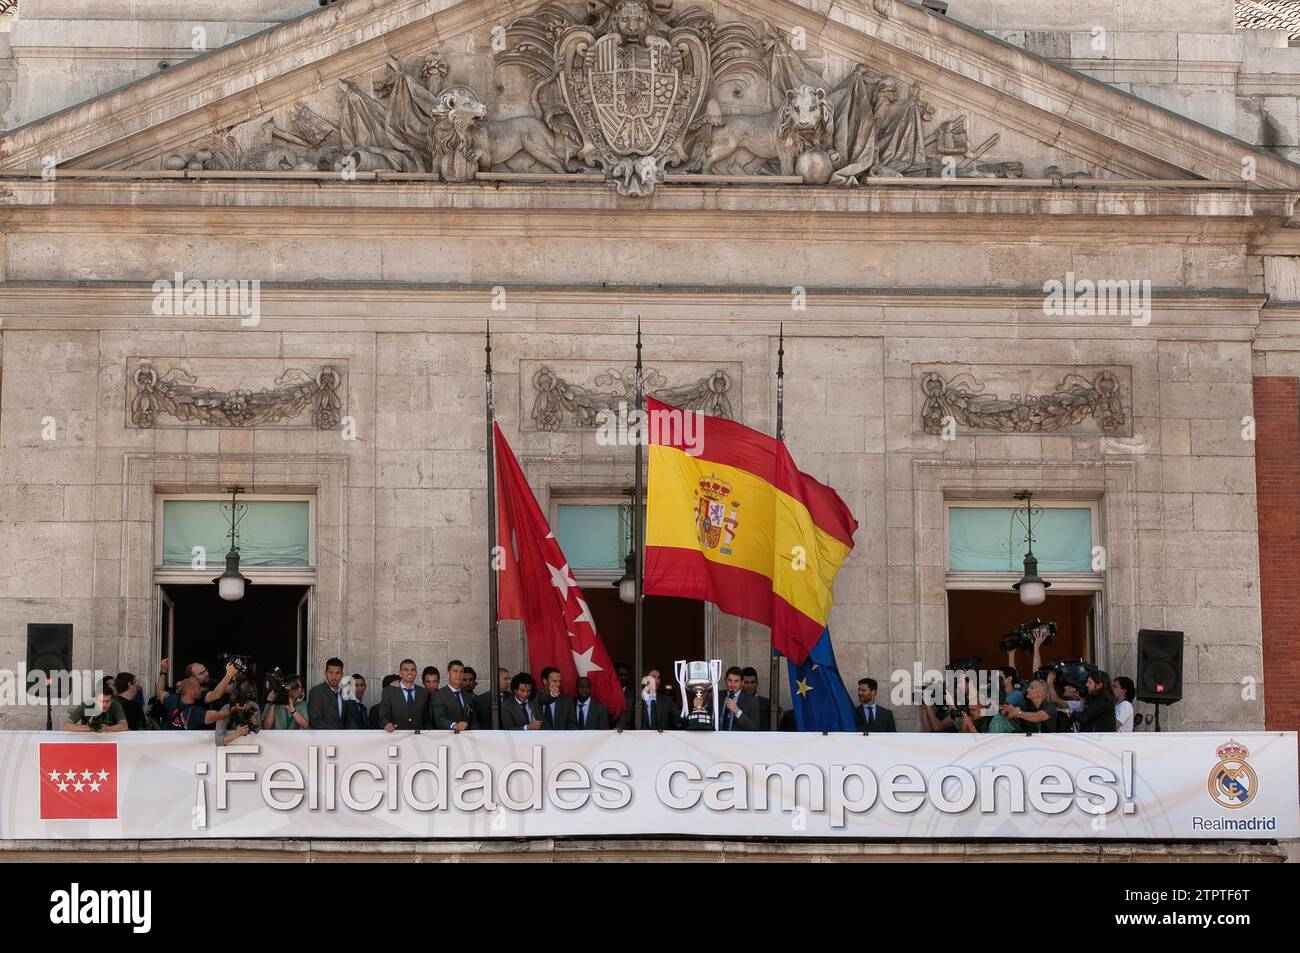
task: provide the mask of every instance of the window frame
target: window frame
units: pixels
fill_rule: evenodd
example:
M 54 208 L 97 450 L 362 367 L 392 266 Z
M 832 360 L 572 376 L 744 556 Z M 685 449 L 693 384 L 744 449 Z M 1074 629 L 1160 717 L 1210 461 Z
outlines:
M 952 615 L 947 593 L 954 591 L 1009 591 L 1022 577 L 1024 570 L 1001 572 L 951 570 L 950 510 L 954 508 L 1010 508 L 1007 499 L 966 499 L 955 497 L 944 499 L 943 543 L 945 640 L 951 648 L 951 637 L 947 630 Z M 1105 639 L 1107 606 L 1105 572 L 1048 572 L 1040 570 L 1040 575 L 1058 593 L 1094 593 L 1090 614 L 1088 638 L 1090 661 L 1104 668 L 1107 656 Z M 1105 543 L 1100 540 L 1101 526 L 1101 500 L 1059 497 L 1046 500 L 1035 498 L 1033 503 L 1044 508 L 1089 509 L 1091 520 L 1090 537 L 1093 550 L 1100 545 L 1106 551 Z
M 1009 509 L 1007 500 L 966 500 L 954 498 L 944 500 L 944 567 L 945 589 L 995 590 L 1010 586 L 1021 579 L 1024 570 L 994 571 L 952 570 L 951 565 L 950 513 L 952 509 Z M 1104 572 L 1048 572 L 1040 569 L 1039 575 L 1061 591 L 1101 591 L 1104 587 Z M 1100 501 L 1060 498 L 1049 500 L 1034 500 L 1034 504 L 1056 509 L 1088 509 L 1090 513 L 1090 536 L 1092 549 L 1100 545 Z
M 547 518 L 549 525 L 553 528 L 559 525 L 559 507 L 564 506 L 583 506 L 600 505 L 631 506 L 631 501 L 628 495 L 552 495 L 549 501 Z M 612 584 L 623 576 L 624 571 L 622 567 L 614 569 L 587 568 L 570 566 L 570 570 L 579 585 L 596 584 Z M 556 536 L 557 545 L 562 543 Z
M 224 552 L 208 558 L 208 569 L 199 574 L 187 566 L 171 566 L 163 564 L 164 539 L 164 503 L 168 501 L 230 501 L 230 493 L 154 493 L 153 582 L 158 585 L 175 585 L 208 583 L 224 571 Z M 251 580 L 265 584 L 315 585 L 317 578 L 316 527 L 317 499 L 314 494 L 299 493 L 295 494 L 240 494 L 239 500 L 243 502 L 308 502 L 308 566 L 264 567 L 240 566 L 240 572 Z

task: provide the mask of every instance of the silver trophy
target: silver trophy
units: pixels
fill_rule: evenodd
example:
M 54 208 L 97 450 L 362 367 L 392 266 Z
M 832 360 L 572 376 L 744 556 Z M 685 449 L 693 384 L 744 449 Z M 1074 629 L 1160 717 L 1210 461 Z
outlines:
M 722 673 L 722 661 L 717 658 L 707 662 L 679 660 L 675 662 L 675 670 L 682 701 L 681 716 L 687 730 L 718 730 L 719 720 L 719 700 L 716 688 Z M 705 694 L 711 695 L 711 711 L 709 700 Z

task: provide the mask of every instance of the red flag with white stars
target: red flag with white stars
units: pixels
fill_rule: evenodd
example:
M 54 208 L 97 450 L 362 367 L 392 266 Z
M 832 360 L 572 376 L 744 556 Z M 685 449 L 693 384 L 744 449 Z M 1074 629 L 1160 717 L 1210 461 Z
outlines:
M 499 618 L 524 621 L 532 672 L 536 678 L 545 667 L 554 667 L 562 673 L 564 693 L 573 695 L 577 677 L 586 676 L 592 681 L 592 695 L 607 707 L 612 724 L 624 711 L 625 701 L 613 664 L 597 631 L 588 605 L 500 427 L 494 423 L 498 533 L 498 544 L 504 552 L 499 569 Z
M 115 819 L 117 815 L 117 743 L 41 743 L 39 752 L 40 772 L 40 819 Z

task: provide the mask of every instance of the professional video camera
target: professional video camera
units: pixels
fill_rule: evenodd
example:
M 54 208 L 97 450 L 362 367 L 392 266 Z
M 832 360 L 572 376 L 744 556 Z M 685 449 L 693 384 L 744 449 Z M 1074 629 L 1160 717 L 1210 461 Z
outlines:
M 953 699 L 946 691 L 944 695 L 944 703 L 935 705 L 935 713 L 939 719 L 951 718 L 956 721 L 964 714 L 970 714 L 969 691 L 965 684 L 966 680 L 962 680 L 957 688 L 962 697 Z M 947 667 L 948 672 L 977 672 L 980 664 L 980 656 L 972 656 L 950 660 Z
M 1054 642 L 1057 632 L 1057 625 L 1053 622 L 1044 622 L 1039 619 L 1022 624 L 1006 634 L 999 644 L 999 649 L 1004 652 L 1009 652 L 1015 650 L 1032 651 L 1036 634 L 1045 630 L 1046 634 L 1043 644 L 1048 646 Z
M 280 667 L 276 667 L 266 674 L 264 684 L 266 697 L 268 704 L 281 704 L 286 702 L 288 698 L 288 686 L 297 680 L 292 677 L 286 677 Z
M 251 666 L 251 660 L 244 656 L 237 655 L 232 653 L 220 653 L 219 659 L 222 670 L 224 671 L 226 665 L 233 665 L 238 673 L 246 673 Z
M 236 678 L 232 683 L 229 690 L 230 704 L 237 705 L 257 702 L 258 697 L 256 684 L 252 680 L 246 678 Z
M 1085 690 L 1086 682 L 1089 676 L 1099 671 L 1097 667 L 1082 659 L 1056 661 L 1035 673 L 1035 678 L 1046 681 L 1048 672 L 1055 671 L 1057 686 L 1073 685 L 1082 694 Z

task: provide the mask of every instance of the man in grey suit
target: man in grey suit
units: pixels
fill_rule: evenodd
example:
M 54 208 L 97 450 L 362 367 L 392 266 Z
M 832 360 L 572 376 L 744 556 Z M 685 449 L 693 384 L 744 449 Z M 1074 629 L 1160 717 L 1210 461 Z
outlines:
M 399 682 L 384 689 L 381 704 L 381 723 L 385 731 L 404 730 L 420 730 L 427 727 L 425 715 L 429 701 L 428 690 L 415 682 L 417 670 L 415 662 L 409 658 L 403 660 L 399 667 Z
M 509 700 L 503 703 L 501 710 L 501 729 L 506 730 L 541 730 L 543 726 L 536 700 L 531 698 L 534 681 L 529 673 L 522 672 L 515 675 L 510 683 L 511 693 Z
M 743 676 L 742 669 L 736 665 L 727 670 L 725 678 L 725 693 L 719 700 L 719 730 L 724 731 L 759 731 L 758 714 L 758 704 L 755 696 L 749 695 L 742 691 Z
M 462 688 L 462 682 L 464 667 L 460 660 L 453 660 L 448 663 L 446 672 L 447 682 L 432 695 L 431 708 L 434 728 L 448 730 L 458 733 L 474 726 L 476 717 L 471 695 Z
M 742 692 L 750 696 L 756 700 L 758 707 L 758 725 L 760 731 L 771 731 L 771 704 L 769 699 L 758 694 L 758 674 L 756 669 L 752 667 L 745 667 L 742 671 Z
M 341 684 L 345 665 L 338 657 L 331 657 L 326 663 L 323 682 L 312 687 L 308 694 L 308 714 L 309 724 L 312 729 L 340 730 L 355 727 L 357 716 L 355 708 L 343 695 Z
M 610 726 L 609 713 L 607 707 L 591 695 L 591 680 L 585 676 L 579 678 L 576 683 L 575 716 L 577 730 L 608 730 Z
M 577 730 L 574 699 L 562 694 L 562 675 L 557 668 L 548 667 L 543 670 L 541 678 L 538 703 L 541 708 L 541 716 L 546 730 Z
M 858 704 L 854 710 L 858 730 L 865 732 L 897 732 L 894 716 L 891 710 L 876 704 L 877 680 L 870 678 L 861 678 L 858 683 Z

